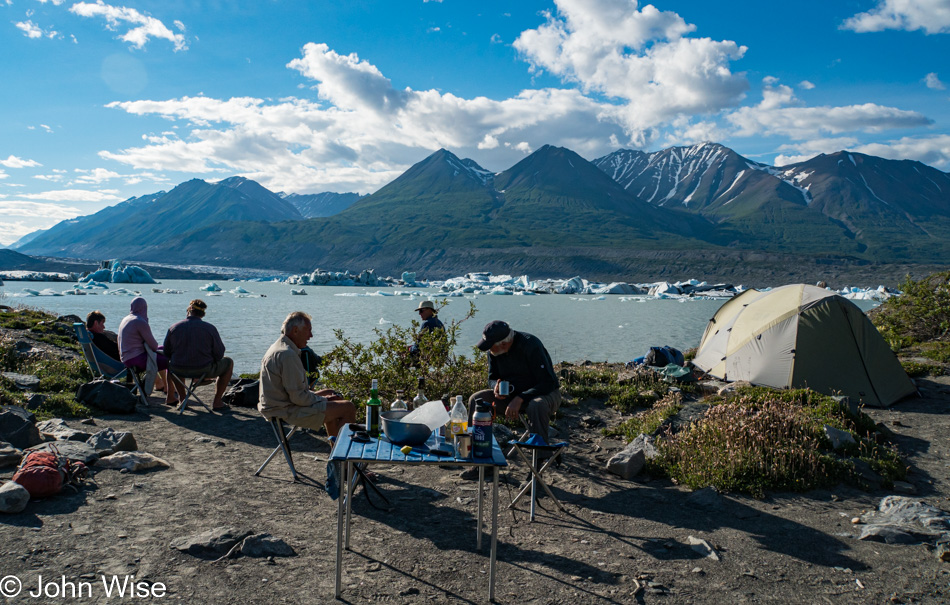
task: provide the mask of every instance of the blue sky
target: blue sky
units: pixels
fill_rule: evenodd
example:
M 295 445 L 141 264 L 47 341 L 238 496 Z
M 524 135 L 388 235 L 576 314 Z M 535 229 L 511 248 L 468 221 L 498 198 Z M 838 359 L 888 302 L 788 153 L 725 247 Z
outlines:
M 0 246 L 32 231 L 140 195 L 168 189 L 192 177 L 213 181 L 240 174 L 276 191 L 311 193 L 327 191 L 371 193 L 441 146 L 501 172 L 546 143 L 568 147 L 591 160 L 623 147 L 650 151 L 712 140 L 760 162 L 785 164 L 842 148 L 897 159 L 916 159 L 948 172 L 950 165 L 950 0 L 804 0 L 792 3 L 611 0 L 492 1 L 434 0 L 325 1 L 319 0 L 179 0 L 147 1 L 0 0 L 0 211 Z

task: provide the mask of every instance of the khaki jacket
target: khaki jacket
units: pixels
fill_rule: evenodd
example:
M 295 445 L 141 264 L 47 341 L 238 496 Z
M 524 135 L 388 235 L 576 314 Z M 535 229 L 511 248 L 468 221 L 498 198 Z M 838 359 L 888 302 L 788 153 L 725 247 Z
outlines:
M 262 361 L 260 376 L 260 395 L 258 409 L 267 418 L 276 417 L 286 419 L 289 410 L 296 406 L 310 407 L 321 404 L 326 405 L 327 400 L 317 395 L 309 389 L 306 373 L 300 358 L 300 349 L 286 336 L 282 335 L 267 351 Z

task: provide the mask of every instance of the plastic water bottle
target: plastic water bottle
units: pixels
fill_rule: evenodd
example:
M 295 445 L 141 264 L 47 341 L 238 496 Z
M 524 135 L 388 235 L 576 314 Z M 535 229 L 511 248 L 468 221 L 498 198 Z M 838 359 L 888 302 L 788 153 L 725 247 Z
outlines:
M 397 396 L 395 400 L 391 403 L 390 408 L 391 411 L 397 411 L 401 410 L 404 411 L 408 409 L 407 405 L 403 398 L 405 392 L 401 390 L 397 390 Z
M 462 400 L 462 396 L 457 394 L 455 403 L 450 412 L 450 428 L 453 438 L 460 434 L 465 433 L 468 428 L 468 412 Z
M 475 412 L 472 419 L 473 429 L 473 456 L 476 458 L 492 458 L 492 426 L 491 405 L 478 398 L 475 402 Z

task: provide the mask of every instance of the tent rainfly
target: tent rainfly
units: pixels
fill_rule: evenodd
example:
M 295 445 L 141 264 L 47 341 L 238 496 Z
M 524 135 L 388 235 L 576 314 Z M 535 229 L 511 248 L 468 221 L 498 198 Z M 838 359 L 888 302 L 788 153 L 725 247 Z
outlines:
M 714 377 L 729 381 L 746 380 L 753 384 L 778 388 L 807 388 L 827 394 L 842 394 L 871 406 L 886 407 L 917 390 L 884 339 L 864 313 L 852 302 L 828 290 L 804 284 L 792 284 L 765 291 L 750 289 L 728 301 L 718 310 L 707 326 L 693 364 Z

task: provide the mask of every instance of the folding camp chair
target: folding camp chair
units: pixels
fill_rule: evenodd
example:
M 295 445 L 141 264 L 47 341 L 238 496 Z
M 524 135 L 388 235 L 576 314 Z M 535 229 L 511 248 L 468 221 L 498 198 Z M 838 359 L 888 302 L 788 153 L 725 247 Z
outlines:
M 514 508 L 521 499 L 530 491 L 530 520 L 534 522 L 537 496 L 537 486 L 540 485 L 561 511 L 566 512 L 559 500 L 554 496 L 543 477 L 544 471 L 559 458 L 564 449 L 569 445 L 566 441 L 548 445 L 538 434 L 531 434 L 527 440 L 511 442 L 513 448 L 528 466 L 531 473 L 531 479 L 516 496 L 508 507 L 509 509 Z M 549 453 L 550 457 L 538 468 L 539 452 Z M 531 459 L 525 454 L 525 450 L 531 451 Z
M 128 376 L 134 384 L 133 390 L 137 392 L 143 405 L 148 406 L 149 404 L 144 392 L 141 379 L 134 370 L 109 357 L 94 345 L 85 323 L 75 322 L 73 327 L 84 356 L 96 380 L 118 380 Z
M 186 391 L 186 394 L 179 404 L 177 410 L 178 414 L 182 414 L 187 406 L 189 399 L 193 397 L 195 401 L 211 412 L 211 408 L 200 399 L 195 391 L 206 379 L 208 372 L 196 373 L 188 372 L 184 372 L 180 370 L 174 371 L 170 365 L 168 371 L 169 382 L 173 382 L 176 386 L 177 392 L 177 385 L 181 385 Z M 190 382 L 186 387 L 185 380 L 190 379 Z

